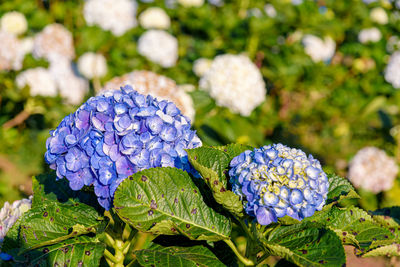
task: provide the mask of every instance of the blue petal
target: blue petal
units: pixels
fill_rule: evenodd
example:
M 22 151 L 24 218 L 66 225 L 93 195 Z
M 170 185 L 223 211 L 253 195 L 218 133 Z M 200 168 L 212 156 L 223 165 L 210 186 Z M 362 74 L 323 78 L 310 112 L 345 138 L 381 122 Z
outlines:
M 175 140 L 176 139 L 177 129 L 170 125 L 164 125 L 163 129 L 161 131 L 160 136 L 164 141 L 171 142 Z
M 277 217 L 274 211 L 266 208 L 264 207 L 259 207 L 257 210 L 256 217 L 259 224 L 263 225 L 267 225 L 271 223 L 277 222 Z
M 146 123 L 147 128 L 148 128 L 153 135 L 159 134 L 161 131 L 163 127 L 163 121 L 160 117 L 156 116 L 152 116 L 154 117 L 147 118 Z
M 296 205 L 296 204 L 300 204 L 303 200 L 303 195 L 301 191 L 297 189 L 293 189 L 291 192 L 290 196 L 290 200 L 291 204 Z

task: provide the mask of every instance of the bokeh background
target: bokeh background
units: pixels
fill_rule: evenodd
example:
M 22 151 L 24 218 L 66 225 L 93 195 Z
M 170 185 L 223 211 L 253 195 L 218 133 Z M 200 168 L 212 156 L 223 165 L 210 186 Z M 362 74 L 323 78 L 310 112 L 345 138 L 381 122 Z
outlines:
M 51 0 L 1 0 L 0 8 L 0 204 L 28 196 L 31 192 L 31 177 L 48 170 L 43 157 L 50 130 L 55 128 L 67 114 L 74 112 L 79 105 L 105 88 L 130 79 L 149 87 L 148 92 L 163 95 L 179 102 L 193 120 L 193 126 L 205 145 L 217 145 L 235 142 L 259 146 L 278 142 L 304 150 L 320 160 L 328 172 L 335 172 L 350 179 L 364 198 L 359 204 L 366 209 L 399 205 L 398 165 L 400 156 L 400 1 L 375 0 L 275 0 L 270 1 L 242 0 L 170 0 L 162 1 L 104 0 L 71 1 Z M 376 147 L 368 152 L 356 152 L 366 147 Z M 171 80 L 147 73 L 143 69 L 167 77 Z

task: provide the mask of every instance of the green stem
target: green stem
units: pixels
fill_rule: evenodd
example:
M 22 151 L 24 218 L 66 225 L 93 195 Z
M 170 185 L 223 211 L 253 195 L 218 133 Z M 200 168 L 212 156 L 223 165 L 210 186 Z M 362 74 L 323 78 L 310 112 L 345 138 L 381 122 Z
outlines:
M 125 258 L 125 254 L 124 254 L 122 249 L 124 246 L 124 242 L 120 240 L 115 240 L 115 247 L 114 245 L 115 253 L 114 257 L 115 255 L 116 262 L 115 266 L 125 266 L 123 265 Z
M 129 250 L 131 243 L 131 241 L 127 240 L 129 241 L 126 241 L 121 249 L 124 254 L 126 254 Z
M 115 242 L 111 235 L 109 233 L 105 232 L 106 242 L 108 246 L 113 247 L 115 244 Z
M 105 257 L 105 259 L 109 266 L 113 266 L 114 264 L 109 258 Z
M 249 230 L 247 225 L 242 221 L 244 220 L 237 219 L 239 222 L 242 228 L 247 236 L 248 237 L 253 241 L 254 241 L 254 238 L 252 234 Z
M 133 266 L 133 265 L 136 261 L 136 257 L 133 259 L 132 260 L 127 266 L 126 264 L 126 267 L 130 267 Z
M 106 258 L 107 259 L 108 259 L 114 263 L 117 261 L 117 260 L 111 252 L 110 252 L 106 249 L 105 248 L 104 254 Z
M 254 262 L 251 260 L 241 255 L 234 243 L 229 239 L 224 240 L 224 241 L 232 250 L 241 262 L 246 266 L 254 266 Z

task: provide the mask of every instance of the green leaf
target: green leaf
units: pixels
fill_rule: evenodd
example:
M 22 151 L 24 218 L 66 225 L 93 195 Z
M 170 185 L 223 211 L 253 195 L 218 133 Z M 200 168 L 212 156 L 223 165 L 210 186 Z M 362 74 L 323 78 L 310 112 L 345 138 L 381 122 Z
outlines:
M 215 148 L 203 146 L 198 148 L 192 149 L 187 150 L 189 160 L 196 170 L 198 170 L 204 179 L 210 182 L 214 182 L 217 181 L 222 183 L 226 188 L 227 182 L 226 176 L 224 172 L 229 167 L 230 159 L 227 153 L 221 150 Z
M 395 243 L 393 244 L 387 245 L 379 247 L 375 249 L 369 251 L 362 256 L 364 257 L 370 257 L 385 256 L 389 257 L 396 256 L 400 256 L 400 245 Z
M 283 225 L 290 225 L 300 223 L 300 221 L 291 217 L 287 215 L 286 216 L 279 218 L 278 217 L 278 222 Z
M 243 205 L 238 195 L 227 189 L 227 180 L 226 173 L 228 169 L 230 161 L 230 156 L 220 149 L 208 147 L 199 147 L 199 148 L 187 150 L 189 160 L 195 169 L 200 173 L 204 180 L 211 190 L 216 201 L 229 211 L 239 217 L 243 216 L 242 212 L 243 210 Z
M 81 236 L 69 239 L 63 242 L 33 250 L 20 254 L 15 250 L 11 252 L 14 259 L 13 266 L 57 266 L 99 266 L 104 252 L 105 246 L 97 237 Z
M 231 230 L 231 224 L 229 219 L 222 215 L 216 212 L 205 204 L 199 190 L 186 172 L 175 168 L 152 168 L 136 173 L 123 181 L 117 189 L 114 198 L 114 204 L 116 212 L 125 222 L 142 231 L 169 235 L 182 234 L 191 239 L 200 240 L 207 240 L 214 241 L 229 238 Z
M 310 217 L 304 219 L 304 222 L 310 221 L 318 223 L 335 231 L 342 240 L 344 244 L 349 244 L 357 247 L 364 251 L 375 246 L 380 242 L 380 244 L 385 243 L 393 243 L 395 237 L 388 229 L 384 228 L 373 220 L 371 216 L 365 211 L 356 207 L 352 207 L 341 209 L 334 206 L 332 209 L 319 212 Z
M 265 250 L 272 255 L 283 257 L 283 258 L 300 266 L 342 266 L 345 262 L 345 254 L 344 249 L 338 236 L 332 230 L 319 227 L 317 224 L 304 223 L 288 226 L 279 226 L 266 234 L 264 238 L 261 239 Z
M 103 231 L 107 222 L 99 215 L 95 209 L 82 203 L 73 205 L 54 202 L 50 202 L 34 208 L 24 213 L 20 220 L 18 226 L 18 247 L 27 250 L 58 243 L 73 237 L 89 233 L 98 233 Z M 3 249 L 6 250 L 15 247 L 15 243 L 16 227 L 6 236 Z
M 20 217 L 9 230 L 4 238 L 3 243 L 1 247 L 3 252 L 11 249 L 19 247 L 19 237 L 20 225 L 22 218 L 23 217 Z
M 233 143 L 225 146 L 219 146 L 215 147 L 216 149 L 224 151 L 229 157 L 229 162 L 235 157 L 247 150 L 253 150 L 253 147 L 246 145 Z
M 328 174 L 329 188 L 329 192 L 328 192 L 326 204 L 324 208 L 326 209 L 339 202 L 342 200 L 347 199 L 356 199 L 360 198 L 358 194 L 355 191 L 353 187 L 350 182 L 346 179 L 338 176 L 334 174 Z
M 205 266 L 203 267 L 212 266 L 220 267 L 226 266 L 206 247 L 201 245 L 189 247 L 179 247 L 177 246 L 165 247 L 155 244 L 147 249 L 136 251 L 135 254 L 139 263 L 143 266 L 166 267 L 170 266 L 173 267 L 182 266 L 186 267 L 193 266 Z
M 379 209 L 370 213 L 373 219 L 383 227 L 387 228 L 388 229 L 394 234 L 396 238 L 396 242 L 400 244 L 400 207 L 396 206 L 394 207 Z
M 284 259 L 282 259 L 278 261 L 274 266 L 275 267 L 297 267 L 297 265 Z
M 92 192 L 87 192 L 83 190 L 74 191 L 70 188 L 67 180 L 65 179 L 57 180 L 56 172 L 52 172 L 47 174 L 42 174 L 36 177 L 33 177 L 33 187 L 34 195 L 33 200 L 32 207 L 40 206 L 45 203 L 49 201 L 57 201 L 63 203 L 69 204 L 84 203 L 88 205 L 93 206 L 98 210 L 102 210 L 98 204 L 95 194 Z

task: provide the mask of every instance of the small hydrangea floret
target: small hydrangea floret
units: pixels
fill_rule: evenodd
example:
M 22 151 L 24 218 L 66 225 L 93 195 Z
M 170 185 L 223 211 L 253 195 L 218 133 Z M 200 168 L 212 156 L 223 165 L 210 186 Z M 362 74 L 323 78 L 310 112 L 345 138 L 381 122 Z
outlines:
M 91 98 L 74 113 L 66 116 L 56 130 L 50 132 L 51 136 L 47 141 L 47 151 L 45 155 L 46 162 L 55 170 L 59 179 L 66 177 L 72 190 L 79 190 L 84 186 L 94 185 L 94 191 L 98 198 L 99 203 L 106 209 L 111 208 L 112 198 L 117 187 L 124 179 L 136 172 L 153 167 L 176 167 L 192 173 L 192 168 L 189 164 L 185 149 L 195 148 L 201 146 L 201 142 L 191 127 L 189 119 L 181 114 L 180 110 L 171 102 L 158 100 L 149 95 L 145 96 L 137 92 L 130 86 L 124 86 L 121 90 L 107 91 L 101 95 Z
M 281 144 L 272 145 L 256 148 L 252 151 L 248 150 L 236 157 L 231 161 L 229 175 L 233 190 L 243 200 L 246 213 L 257 218 L 258 224 L 267 225 L 277 221 L 278 218 L 283 217 L 287 215 L 295 219 L 300 220 L 313 215 L 315 211 L 321 210 L 325 203 L 327 196 L 329 184 L 327 176 L 321 167 L 320 163 L 310 155 L 308 157 L 302 150 L 290 148 Z

